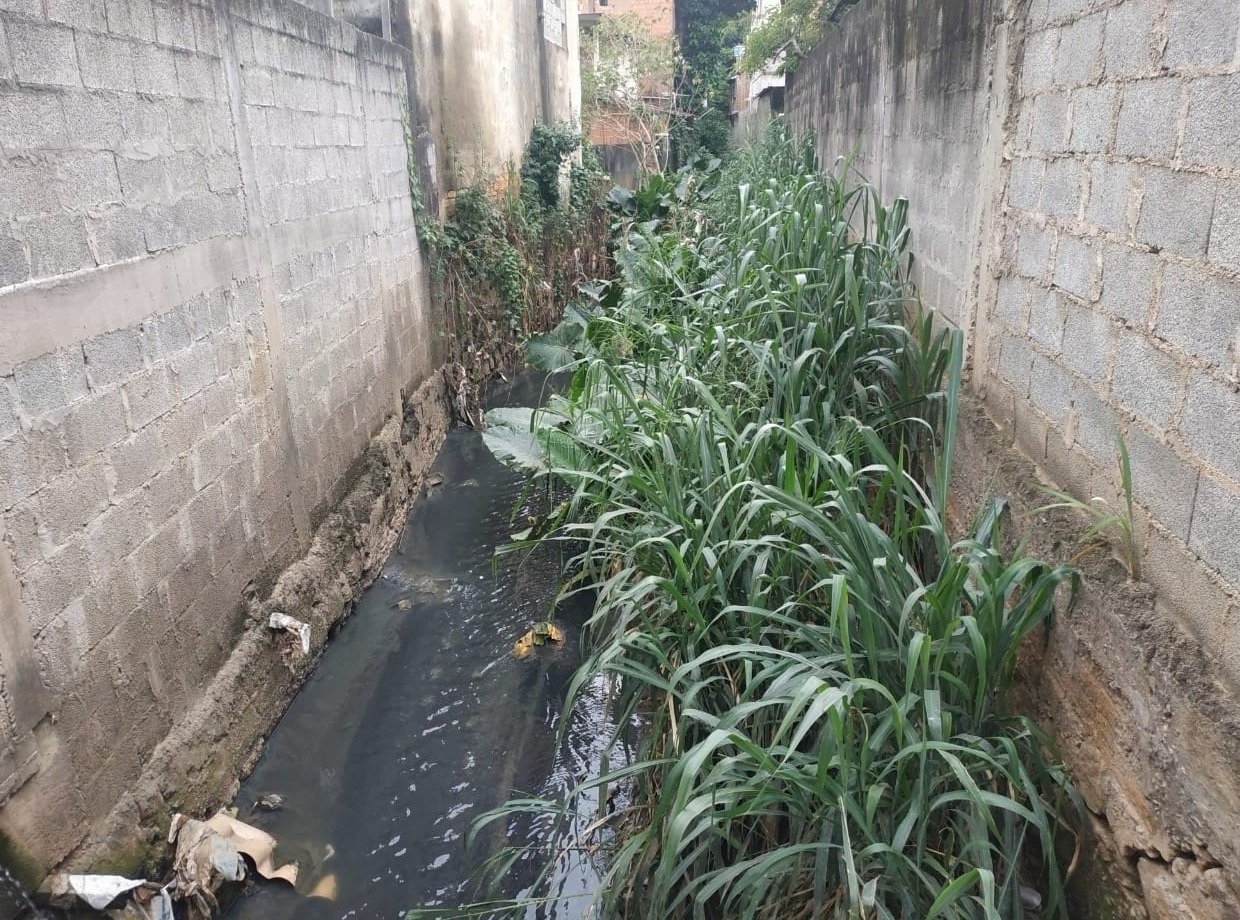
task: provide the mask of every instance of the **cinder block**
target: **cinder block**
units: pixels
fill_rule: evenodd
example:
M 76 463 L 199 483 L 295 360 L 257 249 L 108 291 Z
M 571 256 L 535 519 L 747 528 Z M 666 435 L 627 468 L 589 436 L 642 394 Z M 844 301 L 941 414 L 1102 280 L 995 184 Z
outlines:
M 175 53 L 174 64 L 177 76 L 177 86 L 182 97 L 188 99 L 214 99 L 216 95 L 215 89 L 214 74 L 217 65 L 211 59 L 194 54 L 184 53 Z
M 1189 540 L 1189 545 L 1205 563 L 1217 571 L 1231 584 L 1240 584 L 1240 540 L 1235 539 L 1240 530 L 1240 494 L 1225 482 L 1210 475 L 1202 474 L 1197 488 Z
M 1105 231 L 1123 236 L 1131 235 L 1132 229 L 1128 212 L 1129 197 L 1137 171 L 1129 164 L 1107 162 L 1099 160 L 1090 165 L 1090 187 L 1086 218 L 1091 223 Z
M 84 374 L 80 346 L 46 355 L 16 366 L 13 377 L 13 384 L 22 411 L 31 418 L 39 417 L 66 406 L 84 394 Z
M 0 511 L 5 511 L 34 494 L 41 485 L 63 472 L 67 467 L 67 457 L 59 428 L 48 431 L 33 431 L 15 435 L 0 441 Z
M 1199 456 L 1232 479 L 1240 481 L 1240 425 L 1235 422 L 1240 418 L 1240 396 L 1234 387 L 1202 374 L 1194 374 L 1190 378 L 1180 432 L 1185 443 Z
M 235 460 L 228 425 L 224 425 L 212 432 L 195 447 L 191 455 L 191 466 L 195 491 L 201 489 L 220 478 Z
M 1099 13 L 1079 19 L 1061 29 L 1055 64 L 1054 82 L 1061 84 L 1074 84 L 1088 81 L 1101 74 L 1102 64 L 1102 46 L 1104 14 Z
M 47 0 L 46 7 L 47 19 L 53 22 L 76 28 L 79 36 L 89 34 L 86 30 L 101 32 L 107 32 L 107 20 L 103 0 Z
M 1208 256 L 1209 260 L 1240 275 L 1240 179 L 1219 179 L 1208 243 Z
M 1136 412 L 1158 429 L 1166 430 L 1171 427 L 1181 395 L 1184 370 L 1179 363 L 1153 346 L 1139 333 L 1124 332 L 1119 335 L 1112 381 L 1112 392 L 1123 404 Z
M 1030 386 L 1030 401 L 1056 424 L 1062 426 L 1071 407 L 1074 387 L 1074 381 L 1071 375 L 1058 364 L 1039 355 L 1035 355 L 1032 370 Z
M 136 376 L 123 386 L 130 415 L 130 428 L 136 431 L 168 412 L 176 403 L 175 391 L 169 380 L 166 368 L 159 366 Z
M 132 38 L 145 42 L 152 42 L 156 40 L 153 5 L 151 0 L 104 0 L 109 31 L 115 34 Z
M 1025 102 L 1033 107 L 1030 134 L 1030 150 L 1042 153 L 1056 153 L 1066 149 L 1071 123 L 1068 117 L 1069 93 L 1062 91 L 1049 91 L 1040 94 Z
M 1147 508 L 1152 516 L 1182 541 L 1187 543 L 1195 493 L 1200 474 L 1191 462 L 1177 454 L 1171 446 L 1146 432 L 1141 426 L 1134 425 L 1129 428 L 1124 440 L 1129 454 L 1134 496 L 1139 503 Z
M 1116 132 L 1115 150 L 1118 155 L 1170 160 L 1175 153 L 1182 86 L 1182 81 L 1176 78 L 1161 78 L 1125 84 L 1123 91 Z
M 199 392 L 217 377 L 214 350 L 209 341 L 204 341 L 194 347 L 171 358 L 168 363 L 171 374 L 171 379 L 179 398 L 183 400 Z
M 63 148 L 69 144 L 64 112 L 61 107 L 60 96 L 56 94 L 34 93 L 24 90 L 0 87 L 0 148 L 12 153 L 30 150 Z
M 1108 77 L 1127 76 L 1149 72 L 1153 67 L 1153 58 L 1150 47 L 1151 38 L 1154 34 L 1160 9 L 1155 0 L 1127 0 L 1108 10 L 1103 54 L 1105 72 Z
M 24 245 L 19 241 L 7 236 L 0 236 L 0 288 L 21 283 L 29 279 L 30 275 L 30 262 L 28 253 Z
M 1012 330 L 1023 333 L 1026 329 L 1031 289 L 1040 291 L 1021 278 L 1013 276 L 1006 276 L 999 280 L 994 314 L 997 319 Z M 310 362 L 306 362 L 302 367 L 308 367 Z
M 1078 385 L 1074 388 L 1071 412 L 1074 443 L 1102 466 L 1110 466 L 1115 455 L 1118 430 L 1118 420 L 1114 409 L 1099 398 L 1092 388 Z
M 78 468 L 72 469 L 40 489 L 39 496 L 41 521 L 53 545 L 62 546 L 109 506 L 110 492 L 106 465 L 100 461 Z
M 1158 336 L 1189 353 L 1219 366 L 1227 366 L 1235 357 L 1231 354 L 1240 320 L 1240 284 L 1225 279 L 1208 276 L 1195 267 L 1168 264 L 1165 269 L 1162 293 L 1155 329 Z
M 13 66 L 19 82 L 27 85 L 60 86 L 81 86 L 81 80 L 77 60 L 73 29 L 61 26 L 15 19 L 7 22 Z
M 150 203 L 163 203 L 171 199 L 163 158 L 133 159 L 123 156 L 117 156 L 116 161 L 120 182 L 125 195 L 126 203 L 132 206 Z
M 73 146 L 80 150 L 91 150 L 114 151 L 123 145 L 126 139 L 131 137 L 124 129 L 123 108 L 134 100 L 130 95 L 113 92 L 99 92 L 85 93 L 69 92 L 60 96 L 67 122 L 73 125 Z
M 76 39 L 82 80 L 86 88 L 133 92 L 135 88 L 135 82 L 132 51 L 127 41 L 108 35 L 95 35 L 79 32 Z
M 1101 248 L 1093 241 L 1061 232 L 1058 239 L 1053 282 L 1062 290 L 1083 300 L 1090 301 L 1097 299 L 1097 286 L 1101 265 Z
M 1027 397 L 1029 393 L 1033 358 L 1033 353 L 1025 339 L 1005 334 L 999 334 L 1000 352 L 998 364 L 998 375 L 1005 380 L 1023 397 Z
M 1191 81 L 1189 88 L 1189 106 L 1182 155 L 1186 162 L 1209 166 L 1240 168 L 1240 146 L 1234 142 L 1240 134 L 1240 105 L 1235 104 L 1240 95 L 1240 73 L 1222 76 L 1202 77 Z
M 82 598 L 89 588 L 91 575 L 88 555 L 80 543 L 74 542 L 63 547 L 48 559 L 30 568 L 23 580 L 23 595 L 31 621 L 31 626 L 37 633 L 50 622 L 58 613 L 75 600 Z
M 176 0 L 156 0 L 153 6 L 156 36 L 160 44 L 191 51 L 195 49 L 194 28 L 189 3 Z
M 1232 0 L 1176 0 L 1167 7 L 1167 40 L 1163 55 L 1163 65 L 1173 69 L 1232 63 L 1236 54 L 1238 29 L 1240 25 L 1240 11 Z
M 149 517 L 153 526 L 161 526 L 181 508 L 195 492 L 188 455 L 173 458 L 166 469 L 151 479 L 142 489 L 142 494 L 146 502 Z M 176 453 L 177 448 L 174 444 L 166 448 L 169 455 Z
M 137 326 L 100 335 L 83 344 L 88 377 L 91 388 L 96 390 L 113 386 L 144 370 L 145 364 L 143 354 L 142 332 Z
M 1144 173 L 1144 189 L 1136 232 L 1138 238 L 1150 245 L 1191 257 L 1205 256 L 1213 212 L 1217 180 L 1200 175 L 1150 167 Z
M 170 460 L 163 438 L 162 426 L 156 424 L 147 426 L 109 449 L 106 458 L 113 472 L 115 494 L 119 496 L 128 494 L 143 486 L 169 466 Z
M 1081 197 L 1081 166 L 1078 160 L 1064 158 L 1046 163 L 1041 203 L 1042 211 L 1052 217 L 1064 220 L 1076 218 L 1079 212 Z
M 30 253 L 32 278 L 47 278 L 95 266 L 95 259 L 89 247 L 84 218 L 80 216 L 66 215 L 54 215 L 37 219 L 21 225 L 19 232 Z
M 133 64 L 136 90 L 140 93 L 156 96 L 173 96 L 177 94 L 178 88 L 174 52 L 161 46 L 150 44 L 138 44 L 133 47 Z
M 1072 369 L 1095 382 L 1101 381 L 1108 368 L 1108 358 L 1114 331 L 1110 320 L 1104 315 L 1087 308 L 1069 305 L 1064 327 L 1062 361 Z
M 12 384 L 12 376 L 0 379 L 0 441 L 20 431 L 20 422 L 16 396 Z
M 88 237 L 100 265 L 112 264 L 145 255 L 146 247 L 141 212 L 127 207 L 115 206 L 108 208 L 95 216 L 88 216 L 86 221 Z
M 158 204 L 151 204 L 142 209 L 143 228 L 147 249 L 151 252 L 157 252 L 175 247 L 190 242 L 192 238 L 188 228 L 183 221 L 180 208 L 176 205 Z
M 134 572 L 138 589 L 144 595 L 157 587 L 177 566 L 183 555 L 183 541 L 181 533 L 181 523 L 179 515 L 168 520 L 130 554 L 129 559 Z M 188 501 L 188 495 L 183 498 Z
M 82 466 L 99 453 L 122 440 L 128 433 L 124 403 L 119 390 L 112 391 L 77 402 L 69 412 L 64 423 L 65 441 L 70 461 L 74 466 Z
M 1071 96 L 1072 108 L 1070 148 L 1075 151 L 1089 153 L 1101 152 L 1110 146 L 1115 106 L 1118 93 L 1116 84 L 1108 83 L 1103 85 L 1083 87 L 1073 91 Z
M 54 194 L 54 181 L 55 173 L 50 162 L 17 160 L 0 170 L 0 212 L 8 218 L 24 219 L 59 211 L 59 205 Z
M 1100 302 L 1102 308 L 1132 324 L 1142 325 L 1146 323 L 1153 297 L 1158 258 L 1151 253 L 1121 245 L 1107 244 L 1103 250 L 1103 272 Z
M 57 191 L 61 205 L 65 210 L 82 211 L 104 203 L 120 202 L 122 197 L 121 188 L 115 157 L 112 153 L 100 151 L 72 154 L 61 158 L 56 167 Z

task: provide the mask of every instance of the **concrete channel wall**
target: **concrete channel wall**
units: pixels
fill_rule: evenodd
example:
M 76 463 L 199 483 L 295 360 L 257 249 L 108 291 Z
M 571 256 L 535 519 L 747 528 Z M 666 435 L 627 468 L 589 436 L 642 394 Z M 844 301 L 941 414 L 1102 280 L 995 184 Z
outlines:
M 0 831 L 30 876 L 126 825 L 117 841 L 150 843 L 162 810 L 217 803 L 299 678 L 282 664 L 256 611 L 275 585 L 295 615 L 313 621 L 316 649 L 377 554 L 409 487 L 413 440 L 428 463 L 447 417 L 437 410 L 409 416 L 414 391 L 438 394 L 436 323 L 412 217 L 410 156 L 425 189 L 439 193 L 434 157 L 457 143 L 452 133 L 431 134 L 418 115 L 443 102 L 418 92 L 419 71 L 438 69 L 447 83 L 488 63 L 442 46 L 409 50 L 290 0 L 0 0 L 0 712 Z M 485 111 L 458 126 L 472 143 L 477 125 L 502 125 L 503 137 L 477 146 L 479 160 L 516 158 L 533 122 L 548 111 L 566 121 L 574 114 L 576 5 L 559 0 L 511 0 L 530 22 L 520 41 L 477 16 L 477 46 L 503 43 L 508 70 L 493 82 Z M 378 469 L 363 502 L 338 507 L 364 469 Z M 541 41 L 546 3 L 561 11 L 551 51 Z M 289 566 L 313 549 L 318 575 Z M 336 568 L 325 548 L 351 556 Z M 376 450 L 391 462 L 364 466 Z M 545 109 L 526 104 L 530 86 Z M 164 751 L 172 732 L 182 752 Z M 150 794 L 134 798 L 139 776 Z
M 1140 894 L 1129 915 L 1231 917 L 1240 883 L 1240 700 L 1240 393 L 1236 392 L 1240 345 L 1240 5 L 1228 0 L 887 0 L 859 5 L 794 73 L 787 95 L 789 118 L 798 130 L 815 130 L 825 163 L 855 150 L 857 166 L 890 197 L 909 197 L 922 299 L 968 336 L 971 387 L 1005 437 L 1051 479 L 1084 498 L 1117 495 L 1116 438 L 1122 435 L 1131 453 L 1143 576 L 1154 589 L 1148 615 L 1130 631 L 1100 598 L 1055 631 L 1060 655 L 1078 682 L 1048 678 L 1047 706 L 1092 811 Z M 961 458 L 983 482 L 990 473 L 982 459 Z

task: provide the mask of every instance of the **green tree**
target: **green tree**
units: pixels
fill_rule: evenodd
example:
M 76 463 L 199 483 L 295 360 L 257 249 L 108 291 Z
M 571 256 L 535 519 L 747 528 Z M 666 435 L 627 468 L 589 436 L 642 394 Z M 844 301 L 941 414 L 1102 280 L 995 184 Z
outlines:
M 745 38 L 744 51 L 736 66 L 741 72 L 754 73 L 774 63 L 781 73 L 794 69 L 801 59 L 805 57 L 829 27 L 837 23 L 859 0 L 784 0 L 780 8 L 761 22 L 756 22 Z

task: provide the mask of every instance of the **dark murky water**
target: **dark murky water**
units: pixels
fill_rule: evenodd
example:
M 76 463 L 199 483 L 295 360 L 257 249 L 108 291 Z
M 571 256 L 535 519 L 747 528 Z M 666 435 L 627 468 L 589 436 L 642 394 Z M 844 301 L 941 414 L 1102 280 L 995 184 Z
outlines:
M 596 687 L 575 709 L 563 744 L 556 744 L 557 719 L 578 657 L 578 628 L 588 612 L 580 604 L 556 614 L 566 633 L 565 644 L 540 648 L 526 661 L 512 656 L 513 643 L 536 621 L 546 619 L 563 564 L 552 550 L 494 560 L 494 550 L 515 527 L 509 521 L 523 490 L 523 479 L 494 460 L 475 431 L 451 432 L 433 468 L 444 480 L 415 506 L 393 557 L 333 642 L 267 744 L 263 757 L 238 796 L 239 817 L 272 833 L 280 843 L 279 857 L 302 865 L 297 891 L 279 883 L 252 884 L 225 915 L 233 920 L 308 920 L 312 918 L 396 918 L 412 907 L 457 907 L 476 898 L 479 863 L 505 844 L 557 844 L 536 821 L 499 822 L 492 833 L 467 850 L 464 838 L 473 819 L 515 795 L 551 795 L 597 769 L 599 748 L 610 734 L 605 691 Z M 563 920 L 584 916 L 599 876 L 588 858 L 574 857 L 555 876 L 554 887 L 566 900 L 528 915 Z M 531 405 L 540 396 L 541 380 L 528 378 L 493 395 L 492 404 Z M 520 861 L 504 880 L 504 896 L 521 894 L 543 862 L 541 856 Z M 257 799 L 271 792 L 285 796 L 285 807 L 272 813 L 253 807 Z M 528 507 L 545 507 L 545 497 L 526 496 Z

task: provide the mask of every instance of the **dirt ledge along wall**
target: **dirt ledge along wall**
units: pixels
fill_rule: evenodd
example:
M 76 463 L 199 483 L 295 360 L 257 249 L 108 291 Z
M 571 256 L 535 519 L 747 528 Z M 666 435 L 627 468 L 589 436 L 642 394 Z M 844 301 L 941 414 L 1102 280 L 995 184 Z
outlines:
M 1117 494 L 1116 437 L 1122 435 L 1131 452 L 1146 591 L 1087 589 L 1087 603 L 1053 630 L 1037 696 L 1094 815 L 1098 842 L 1127 897 L 1094 916 L 1240 917 L 1240 539 L 1240 152 L 1240 6 L 1227 0 L 887 0 L 860 5 L 789 80 L 788 112 L 795 129 L 816 131 L 824 162 L 856 149 L 858 166 L 885 194 L 910 198 L 922 299 L 968 337 L 971 388 L 981 402 L 965 444 L 1001 442 L 1033 462 L 1040 474 L 1085 497 Z M 1001 483 L 999 454 L 961 456 L 979 482 Z
M 65 859 L 129 866 L 150 854 L 167 810 L 217 805 L 307 668 L 265 629 L 266 613 L 277 608 L 312 623 L 316 650 L 379 562 L 447 422 L 438 372 L 437 323 L 412 217 L 408 137 L 429 103 L 417 95 L 418 66 L 408 50 L 291 0 L 122 0 L 88 4 L 0 0 L 0 842 L 29 878 Z M 576 39 L 572 1 L 542 74 L 569 74 L 569 30 Z M 412 144 L 427 169 L 455 139 L 442 133 Z M 562 80 L 547 98 L 571 114 L 571 87 Z M 511 132 L 525 135 L 534 116 L 523 111 Z

